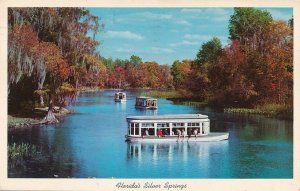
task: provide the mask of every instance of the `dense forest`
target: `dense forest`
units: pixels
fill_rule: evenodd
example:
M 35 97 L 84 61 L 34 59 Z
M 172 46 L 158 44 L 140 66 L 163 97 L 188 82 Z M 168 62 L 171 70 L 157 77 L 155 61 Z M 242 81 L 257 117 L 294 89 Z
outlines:
M 228 45 L 222 47 L 220 39 L 216 37 L 202 44 L 194 60 L 174 61 L 173 65 L 161 65 L 153 61 L 144 63 L 138 55 L 133 55 L 127 60 L 104 58 L 97 52 L 97 47 L 102 45 L 95 39 L 95 35 L 104 28 L 99 18 L 93 15 L 87 10 L 83 8 L 8 8 L 8 95 L 9 113 L 16 113 L 22 111 L 31 110 L 36 107 L 43 107 L 48 106 L 48 113 L 42 122 L 56 122 L 55 117 L 52 112 L 54 106 L 65 107 L 75 98 L 76 94 L 82 87 L 115 88 L 121 88 L 126 89 L 135 88 L 174 89 L 186 98 L 207 101 L 213 105 L 226 106 L 238 106 L 251 107 L 255 105 L 271 103 L 286 104 L 292 104 L 293 92 L 293 18 L 288 22 L 274 20 L 269 12 L 251 8 L 235 8 L 234 12 L 229 21 L 229 35 Z
M 281 104 L 291 104 L 293 96 L 293 18 L 290 19 L 288 23 L 273 20 L 270 13 L 252 8 L 235 8 L 234 12 L 229 21 L 230 42 L 223 49 L 220 40 L 216 37 L 203 44 L 198 53 L 195 60 L 175 61 L 172 66 L 172 73 L 175 88 L 180 91 L 188 97 L 195 97 L 201 100 L 206 100 L 213 104 L 219 105 L 240 106 L 248 106 L 260 104 L 276 103 Z

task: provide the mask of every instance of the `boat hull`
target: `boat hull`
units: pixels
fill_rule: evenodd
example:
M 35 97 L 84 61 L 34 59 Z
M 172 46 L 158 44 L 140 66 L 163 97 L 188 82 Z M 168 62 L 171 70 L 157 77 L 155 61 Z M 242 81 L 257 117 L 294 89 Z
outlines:
M 137 143 L 153 143 L 172 142 L 204 142 L 219 141 L 226 140 L 229 138 L 229 134 L 227 131 L 226 133 L 212 132 L 207 135 L 203 135 L 195 137 L 196 136 L 191 136 L 190 138 L 186 136 L 186 137 L 181 136 L 178 140 L 178 137 L 176 136 L 168 136 L 164 137 L 150 136 L 139 137 L 129 136 L 126 137 L 128 142 Z
M 150 109 L 155 110 L 159 107 L 147 106 L 148 107 L 139 106 L 135 105 L 135 108 L 140 109 Z
M 126 102 L 126 99 L 115 99 L 115 102 Z

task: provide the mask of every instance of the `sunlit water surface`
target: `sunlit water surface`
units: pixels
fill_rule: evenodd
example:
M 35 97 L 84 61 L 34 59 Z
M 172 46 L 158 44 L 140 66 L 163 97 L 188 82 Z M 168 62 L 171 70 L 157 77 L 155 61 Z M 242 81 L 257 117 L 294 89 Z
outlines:
M 104 178 L 226 178 L 293 178 L 293 122 L 259 116 L 245 116 L 220 113 L 209 108 L 200 108 L 183 105 L 177 105 L 170 101 L 163 99 L 158 100 L 159 107 L 158 111 L 148 110 L 137 110 L 134 106 L 135 98 L 142 92 L 134 91 L 126 91 L 128 98 L 127 103 L 115 103 L 113 99 L 114 91 L 100 91 L 102 92 L 81 93 L 77 101 L 70 107 L 75 113 L 65 117 L 61 124 L 28 128 L 10 131 L 8 135 L 9 142 L 19 142 L 35 144 L 41 152 L 40 156 L 9 167 L 8 172 L 8 177 L 76 177 L 85 178 L 89 177 Z M 211 121 L 211 131 L 227 131 L 231 134 L 229 140 L 219 142 L 152 144 L 132 144 L 125 142 L 124 136 L 127 130 L 126 116 L 136 115 L 181 114 L 199 113 L 208 115 Z

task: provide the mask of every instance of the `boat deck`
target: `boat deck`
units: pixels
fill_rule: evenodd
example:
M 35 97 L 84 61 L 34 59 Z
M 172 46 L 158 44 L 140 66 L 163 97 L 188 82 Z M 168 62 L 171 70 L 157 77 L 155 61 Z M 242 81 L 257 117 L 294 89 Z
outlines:
M 127 140 L 130 142 L 171 142 L 184 141 L 199 142 L 204 141 L 202 142 L 209 141 L 216 141 L 227 140 L 229 137 L 229 133 L 227 132 L 212 132 L 207 135 L 200 135 L 196 137 L 193 134 L 191 137 L 185 136 L 186 137 L 180 136 L 178 140 L 178 136 L 167 136 L 163 137 L 153 136 L 147 136 L 141 137 L 127 136 Z

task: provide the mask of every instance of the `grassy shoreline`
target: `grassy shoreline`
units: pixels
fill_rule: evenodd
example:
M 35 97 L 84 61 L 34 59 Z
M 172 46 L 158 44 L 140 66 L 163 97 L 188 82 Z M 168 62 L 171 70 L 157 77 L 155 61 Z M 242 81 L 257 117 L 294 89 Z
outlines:
M 225 114 L 226 113 L 250 114 L 263 115 L 269 117 L 273 117 L 287 119 L 293 119 L 293 105 L 271 104 L 268 104 L 264 105 L 259 105 L 254 108 L 240 108 L 234 107 L 222 108 Z M 165 98 L 173 101 L 174 103 L 179 104 L 194 106 L 198 107 L 203 106 L 211 106 L 208 102 L 204 101 L 198 101 L 191 98 L 185 97 L 181 95 L 178 91 L 174 90 L 159 91 L 155 90 L 156 91 L 145 92 L 144 95 L 146 96 L 158 98 Z
M 291 105 L 272 104 L 271 104 L 265 104 L 267 105 L 257 106 L 254 108 L 224 108 L 224 112 L 226 113 L 230 113 L 249 114 L 253 114 L 264 115 L 268 117 L 274 117 L 286 119 L 293 119 L 293 106 Z
M 48 110 L 48 107 L 45 107 L 41 108 L 35 108 L 32 112 L 30 116 L 24 117 L 25 115 L 20 114 L 14 115 L 9 114 L 7 117 L 7 122 L 8 128 L 12 128 L 29 127 L 34 125 L 38 125 L 43 118 L 47 114 Z M 65 108 L 54 107 L 55 110 L 54 115 L 58 118 L 69 114 L 73 112 Z
M 144 92 L 143 95 L 145 96 L 157 98 L 162 98 L 171 99 L 182 98 L 182 96 L 178 91 L 172 90 L 163 91 L 153 90 L 155 91 Z

